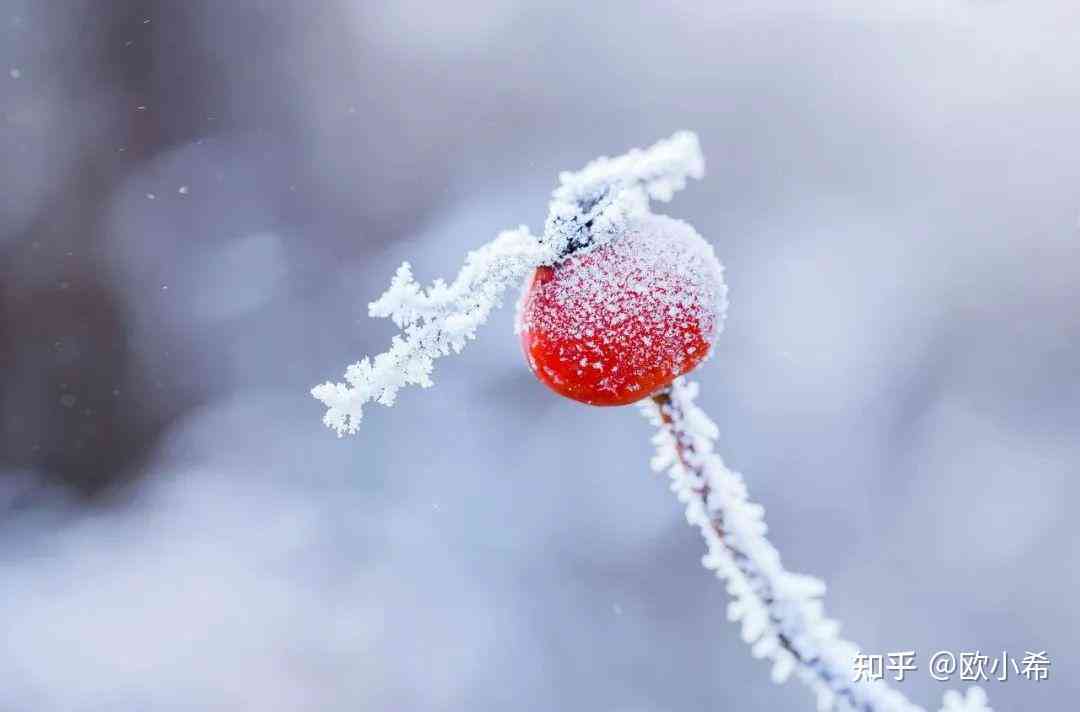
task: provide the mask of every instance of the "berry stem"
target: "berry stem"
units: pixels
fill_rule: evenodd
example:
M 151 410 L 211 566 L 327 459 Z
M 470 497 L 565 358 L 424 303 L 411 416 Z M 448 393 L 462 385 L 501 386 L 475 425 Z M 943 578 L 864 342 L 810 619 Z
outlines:
M 773 680 L 779 683 L 795 672 L 817 695 L 819 709 L 865 712 L 924 712 L 881 680 L 853 682 L 853 660 L 859 648 L 837 636 L 838 625 L 823 615 L 824 584 L 816 579 L 784 570 L 777 551 L 764 535 L 766 530 L 762 507 L 749 501 L 742 476 L 728 469 L 713 449 L 719 431 L 695 402 L 698 385 L 681 378 L 641 403 L 646 416 L 656 425 L 654 470 L 667 471 L 672 480 L 672 489 L 686 506 L 687 521 L 698 527 L 708 547 L 702 564 L 726 582 L 732 600 L 728 608 L 728 619 L 741 622 L 743 640 L 752 646 L 752 655 L 773 661 Z

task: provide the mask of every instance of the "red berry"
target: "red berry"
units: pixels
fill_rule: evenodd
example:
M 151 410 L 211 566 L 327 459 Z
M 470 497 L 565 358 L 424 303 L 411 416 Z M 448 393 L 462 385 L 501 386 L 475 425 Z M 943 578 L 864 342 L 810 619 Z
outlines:
M 648 215 L 635 222 L 633 227 L 592 251 L 573 255 L 553 267 L 539 267 L 526 286 L 519 311 L 518 325 L 528 364 L 539 379 L 558 394 L 592 405 L 626 405 L 655 393 L 705 359 L 722 326 L 727 297 L 721 269 L 710 246 L 688 224 L 664 216 Z

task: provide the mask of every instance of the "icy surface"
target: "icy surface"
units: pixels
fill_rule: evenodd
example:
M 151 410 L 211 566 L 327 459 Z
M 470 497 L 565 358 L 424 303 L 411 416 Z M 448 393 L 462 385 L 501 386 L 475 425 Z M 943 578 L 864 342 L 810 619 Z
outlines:
M 704 165 L 697 138 L 690 132 L 681 132 L 645 150 L 634 149 L 621 157 L 596 159 L 579 172 L 560 174 L 560 186 L 554 191 L 544 234 L 539 240 L 523 226 L 500 234 L 495 240 L 470 253 L 456 279 L 450 284 L 437 279 L 427 291 L 416 282 L 407 261 L 398 270 L 388 290 L 368 307 L 370 316 L 391 318 L 403 333 L 393 338 L 389 351 L 348 366 L 343 383 L 327 382 L 314 387 L 310 393 L 328 407 L 323 421 L 340 435 L 357 432 L 365 404 L 372 401 L 392 406 L 401 387 L 408 385 L 430 386 L 434 360 L 462 349 L 498 305 L 507 286 L 519 284 L 536 266 L 553 264 L 570 253 L 594 249 L 636 225 L 642 225 L 649 213 L 649 199 L 666 201 L 692 177 L 702 177 Z

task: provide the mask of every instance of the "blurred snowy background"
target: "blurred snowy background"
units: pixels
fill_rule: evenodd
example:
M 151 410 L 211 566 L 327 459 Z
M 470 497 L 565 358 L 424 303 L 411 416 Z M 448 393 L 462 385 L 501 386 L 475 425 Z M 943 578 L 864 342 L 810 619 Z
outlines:
M 593 410 L 553 396 L 524 367 L 506 307 L 463 356 L 438 363 L 435 390 L 405 392 L 393 410 L 372 406 L 359 436 L 336 440 L 307 390 L 365 354 L 382 351 L 394 328 L 365 314 L 403 258 L 426 280 L 455 273 L 465 251 L 524 221 L 539 230 L 557 173 L 689 127 L 700 133 L 710 172 L 663 210 L 693 223 L 727 264 L 733 307 L 716 357 L 698 373 L 729 464 L 745 473 L 790 567 L 826 578 L 830 610 L 868 653 L 916 649 L 920 668 L 900 689 L 935 708 L 945 687 L 926 671 L 932 651 L 1049 651 L 1051 680 L 985 683 L 998 711 L 1071 709 L 1078 694 L 1080 564 L 1075 504 L 1080 452 L 1080 10 L 1073 0 L 858 2 L 599 3 L 258 1 L 0 0 L 0 710 L 19 712 L 163 710 L 608 710 L 615 712 L 812 709 L 800 686 L 775 687 L 724 619 L 725 592 L 698 564 L 704 548 L 661 479 L 648 473 L 649 428 L 633 409 Z

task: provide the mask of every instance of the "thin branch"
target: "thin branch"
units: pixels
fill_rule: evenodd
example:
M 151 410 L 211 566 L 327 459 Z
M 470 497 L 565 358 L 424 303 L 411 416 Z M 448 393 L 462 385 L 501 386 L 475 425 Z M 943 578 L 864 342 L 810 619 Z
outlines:
M 703 565 L 725 581 L 732 599 L 728 609 L 729 620 L 742 622 L 742 638 L 752 646 L 752 655 L 773 661 L 773 681 L 784 682 L 793 672 L 817 694 L 819 709 L 865 712 L 924 712 L 881 680 L 853 682 L 853 663 L 859 648 L 838 636 L 839 625 L 825 617 L 821 598 L 826 590 L 822 581 L 784 570 L 777 550 L 766 538 L 762 507 L 749 501 L 742 476 L 728 469 L 713 449 L 718 429 L 694 402 L 698 386 L 679 378 L 667 389 L 642 403 L 644 412 L 660 430 L 653 439 L 658 451 L 652 463 L 655 470 L 669 472 L 673 490 L 685 505 L 688 522 L 698 527 L 708 547 Z M 965 698 L 953 693 L 946 698 L 946 710 L 986 711 L 984 693 L 973 687 Z

